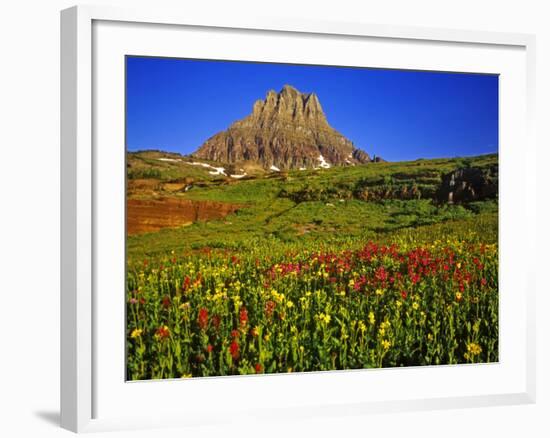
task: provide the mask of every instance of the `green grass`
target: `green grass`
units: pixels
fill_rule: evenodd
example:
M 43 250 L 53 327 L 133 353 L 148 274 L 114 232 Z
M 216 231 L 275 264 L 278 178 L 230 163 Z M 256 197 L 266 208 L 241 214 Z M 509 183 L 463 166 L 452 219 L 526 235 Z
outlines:
M 258 242 L 266 239 L 274 245 L 281 244 L 307 247 L 317 242 L 373 239 L 386 241 L 394 234 L 408 230 L 428 229 L 432 226 L 439 230 L 441 224 L 448 224 L 449 231 L 458 234 L 461 227 L 465 230 L 475 228 L 479 222 L 491 221 L 494 232 L 490 233 L 489 241 L 494 241 L 496 237 L 498 200 L 487 200 L 464 205 L 438 205 L 431 199 L 384 199 L 372 202 L 353 198 L 352 189 L 344 193 L 347 197 L 338 195 L 305 202 L 296 202 L 283 194 L 300 190 L 307 186 L 312 191 L 327 193 L 330 188 L 355 187 L 358 182 L 376 184 L 399 184 L 405 181 L 409 184 L 418 177 L 434 192 L 442 175 L 464 164 L 464 159 L 441 159 L 398 163 L 379 163 L 371 165 L 313 171 L 297 171 L 282 175 L 269 175 L 268 177 L 214 184 L 194 188 L 187 193 L 178 195 L 187 199 L 219 201 L 243 204 L 244 208 L 222 220 L 195 223 L 181 228 L 165 229 L 155 233 L 128 237 L 128 253 L 130 258 L 184 249 L 198 249 L 203 247 L 224 248 L 250 248 Z M 497 164 L 497 156 L 489 155 L 468 159 L 469 165 L 488 166 Z M 432 185 L 427 184 L 428 178 L 433 178 Z
M 133 155 L 133 176 L 158 181 L 189 178 L 202 182 L 187 192 L 169 194 L 187 199 L 237 203 L 245 207 L 221 219 L 127 237 L 127 378 L 144 379 L 422 365 L 493 362 L 498 360 L 498 199 L 490 199 L 462 205 L 448 205 L 432 201 L 442 175 L 462 166 L 497 166 L 497 156 L 415 161 L 262 175 L 244 181 L 213 177 L 202 169 L 179 162 L 158 162 L 160 151 Z

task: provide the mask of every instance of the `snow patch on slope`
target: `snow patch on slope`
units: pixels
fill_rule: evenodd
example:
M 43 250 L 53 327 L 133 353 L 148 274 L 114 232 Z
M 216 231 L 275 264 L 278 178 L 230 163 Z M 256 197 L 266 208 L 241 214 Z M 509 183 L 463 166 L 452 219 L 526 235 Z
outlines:
M 213 171 L 209 171 L 210 174 L 215 175 L 222 175 L 226 176 L 225 169 L 222 167 L 210 167 L 214 169 Z
M 167 158 L 159 158 L 156 160 L 166 162 L 179 162 L 183 161 L 181 159 Z
M 187 164 L 198 166 L 201 166 L 209 169 L 213 169 L 208 172 L 212 175 L 222 175 L 227 176 L 225 172 L 225 168 L 223 167 L 215 167 L 207 163 L 195 162 L 188 162 Z
M 318 159 L 320 162 L 320 167 L 325 168 L 330 168 L 331 166 L 331 164 L 327 162 L 323 156 L 324 155 L 319 155 Z

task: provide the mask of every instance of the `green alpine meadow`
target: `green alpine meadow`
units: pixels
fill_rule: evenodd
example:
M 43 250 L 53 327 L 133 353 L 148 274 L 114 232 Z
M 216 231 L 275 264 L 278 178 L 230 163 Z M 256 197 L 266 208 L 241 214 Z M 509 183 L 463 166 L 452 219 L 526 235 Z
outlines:
M 487 114 L 494 110 L 498 80 L 470 75 L 464 77 L 358 69 L 177 60 L 128 58 L 126 184 L 126 318 L 127 380 L 138 380 L 436 365 L 488 363 L 499 361 L 498 224 L 498 138 L 491 137 L 498 129 L 498 119 L 470 114 L 467 109 L 480 107 Z M 235 85 L 245 67 L 261 73 L 258 87 L 280 79 L 286 82 L 278 91 L 265 87 L 260 95 L 250 84 L 250 99 L 242 87 L 219 86 L 218 98 L 208 100 L 192 86 L 194 74 L 215 86 L 222 76 Z M 365 126 L 375 112 L 352 104 L 368 91 L 371 105 L 385 116 L 369 130 Z M 363 135 L 379 136 L 379 154 L 374 155 L 357 146 Z M 182 77 L 182 83 L 169 82 L 149 89 L 145 73 L 169 78 Z M 423 132 L 411 127 L 410 121 L 429 120 Z M 311 91 L 286 83 L 308 79 Z M 187 148 L 170 147 L 171 142 L 196 144 Z M 384 79 L 406 91 L 396 94 Z M 344 135 L 328 122 L 337 124 L 352 134 Z M 476 91 L 466 97 L 461 86 Z M 411 112 L 412 103 L 426 108 Z M 422 158 L 426 152 L 441 158 Z M 383 120 L 391 120 L 391 130 Z

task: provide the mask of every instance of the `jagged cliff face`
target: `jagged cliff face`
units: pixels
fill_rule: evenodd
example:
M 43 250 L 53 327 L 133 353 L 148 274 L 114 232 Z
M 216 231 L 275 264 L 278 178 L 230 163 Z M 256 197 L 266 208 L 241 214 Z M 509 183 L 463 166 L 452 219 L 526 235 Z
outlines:
M 366 163 L 372 161 L 367 153 L 354 147 L 353 143 L 329 125 L 318 98 L 314 93 L 304 94 L 286 84 L 278 94 L 272 90 L 268 92 L 265 99 L 256 101 L 251 114 L 245 118 L 236 122 L 226 130 L 215 135 L 206 141 L 193 155 L 199 158 L 226 163 L 245 161 L 259 162 L 266 169 L 274 167 L 282 170 L 291 169 L 325 167 Z

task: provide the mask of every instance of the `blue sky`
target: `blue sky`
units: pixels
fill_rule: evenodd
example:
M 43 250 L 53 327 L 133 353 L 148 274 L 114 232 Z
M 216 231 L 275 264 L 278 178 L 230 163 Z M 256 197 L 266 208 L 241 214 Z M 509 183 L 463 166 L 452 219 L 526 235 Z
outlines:
M 192 153 L 206 140 L 216 133 L 229 127 L 231 123 L 248 115 L 255 100 L 263 98 L 270 88 L 278 91 L 287 83 L 303 92 L 315 92 L 318 96 L 329 123 L 367 153 L 395 161 L 423 158 L 464 156 L 498 152 L 498 76 L 485 75 L 280 64 L 192 60 L 164 58 L 127 57 L 126 110 L 127 150 L 158 149 L 186 154 Z

